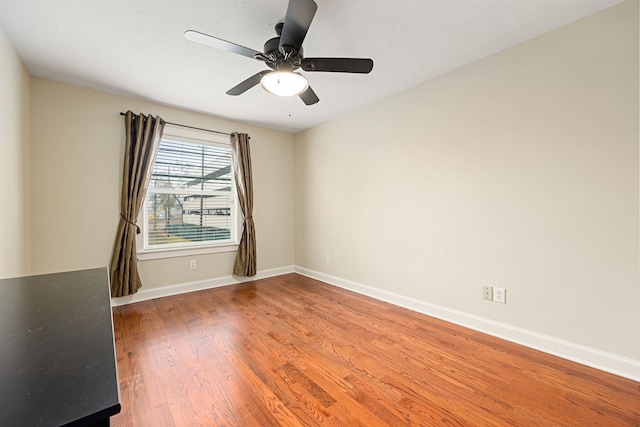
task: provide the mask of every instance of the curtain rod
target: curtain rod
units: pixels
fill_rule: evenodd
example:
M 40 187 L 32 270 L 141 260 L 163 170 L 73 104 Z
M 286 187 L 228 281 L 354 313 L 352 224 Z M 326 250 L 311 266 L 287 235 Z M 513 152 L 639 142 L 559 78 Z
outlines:
M 187 128 L 204 131 L 223 135 L 230 136 L 231 136 L 231 134 L 219 131 L 218 131 L 202 128 L 186 125 L 171 122 L 165 121 L 166 124 Z M 120 112 L 121 117 L 127 115 L 125 114 L 127 113 Z

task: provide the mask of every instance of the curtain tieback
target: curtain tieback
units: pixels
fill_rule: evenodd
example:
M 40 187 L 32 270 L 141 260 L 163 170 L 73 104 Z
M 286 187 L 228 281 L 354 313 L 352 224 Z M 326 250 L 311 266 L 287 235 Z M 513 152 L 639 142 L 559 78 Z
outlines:
M 136 222 L 133 222 L 129 220 L 121 213 L 120 214 L 121 218 L 127 223 L 131 225 L 136 227 L 136 234 L 140 234 L 141 232 L 140 228 L 137 224 Z
M 247 216 L 249 217 L 245 217 L 243 221 L 243 227 L 244 227 L 247 221 L 247 220 L 252 219 L 254 218 L 251 216 Z

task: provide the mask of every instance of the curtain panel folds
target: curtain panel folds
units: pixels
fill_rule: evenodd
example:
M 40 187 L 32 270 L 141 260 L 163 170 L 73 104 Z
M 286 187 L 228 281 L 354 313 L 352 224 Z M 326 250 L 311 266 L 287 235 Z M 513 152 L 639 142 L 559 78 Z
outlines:
M 137 262 L 136 235 L 140 233 L 140 229 L 136 222 L 141 208 L 144 201 L 151 176 L 153 165 L 165 123 L 160 117 L 137 115 L 128 110 L 124 117 L 125 121 L 126 142 L 124 159 L 120 217 L 110 267 L 111 297 L 120 297 L 136 293 L 142 284 L 138 274 Z
M 249 138 L 248 134 L 234 133 L 231 136 L 232 156 L 234 168 L 234 174 L 240 208 L 243 216 L 243 230 L 235 261 L 233 272 L 234 275 L 249 277 L 257 275 L 256 238 L 255 227 L 252 215 L 253 209 L 253 189 L 251 159 L 250 151 Z

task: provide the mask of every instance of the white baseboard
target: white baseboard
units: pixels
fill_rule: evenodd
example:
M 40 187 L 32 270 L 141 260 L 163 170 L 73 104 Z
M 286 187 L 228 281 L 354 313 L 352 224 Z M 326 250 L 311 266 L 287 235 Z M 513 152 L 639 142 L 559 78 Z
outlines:
M 301 267 L 295 266 L 295 272 L 302 275 L 361 294 L 418 312 L 475 330 L 556 356 L 636 381 L 640 381 L 640 361 L 605 352 L 556 338 L 495 321 L 394 293 Z
M 294 266 L 290 266 L 260 271 L 259 271 L 256 276 L 250 277 L 228 276 L 167 286 L 163 287 L 147 289 L 143 288 L 135 294 L 123 297 L 111 298 L 112 306 L 119 306 L 148 300 L 196 291 L 213 288 L 248 282 L 261 279 L 292 273 L 296 270 Z

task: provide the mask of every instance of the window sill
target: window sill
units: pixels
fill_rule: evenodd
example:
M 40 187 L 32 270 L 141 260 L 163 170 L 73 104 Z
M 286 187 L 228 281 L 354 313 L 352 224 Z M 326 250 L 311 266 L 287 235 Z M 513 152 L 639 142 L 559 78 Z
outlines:
M 233 252 L 237 251 L 239 244 L 229 244 L 227 245 L 222 245 L 213 247 L 183 248 L 160 249 L 143 251 L 138 251 L 137 258 L 140 261 L 168 258 L 182 257 L 207 254 L 227 252 Z

